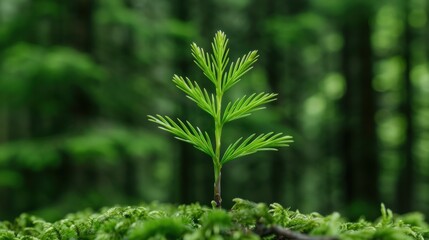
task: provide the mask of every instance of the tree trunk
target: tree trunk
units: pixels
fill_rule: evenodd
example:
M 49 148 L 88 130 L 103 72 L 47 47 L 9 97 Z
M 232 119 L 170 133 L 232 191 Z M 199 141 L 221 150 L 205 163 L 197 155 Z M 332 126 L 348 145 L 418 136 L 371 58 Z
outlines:
M 280 78 L 279 64 L 282 62 L 282 57 L 280 49 L 278 49 L 272 39 L 265 39 L 270 44 L 266 47 L 265 66 L 266 72 L 269 85 L 271 87 L 272 91 L 281 94 L 282 91 L 279 86 Z M 271 202 L 280 201 L 280 199 L 283 194 L 283 186 L 284 188 L 285 178 L 289 176 L 285 176 L 286 166 L 279 152 L 276 152 L 272 154 L 274 157 L 270 162 L 270 173 L 269 184 L 271 188 Z M 268 7 L 266 15 L 267 17 L 277 15 L 279 10 L 286 10 L 276 7 L 280 2 L 275 0 L 271 0 L 267 2 Z M 273 103 L 279 105 L 280 100 Z
M 94 9 L 94 1 L 88 0 L 76 0 L 76 1 L 60 3 L 63 4 L 64 9 L 68 9 L 70 13 L 69 17 L 63 25 L 68 26 L 68 30 L 61 35 L 68 37 L 62 41 L 76 50 L 90 55 L 93 48 L 93 39 L 92 16 Z M 57 193 L 58 197 L 62 197 L 58 194 L 64 193 L 67 188 L 84 188 L 88 182 L 81 179 L 87 179 L 95 175 L 96 170 L 83 166 L 78 166 L 72 162 L 72 160 L 66 153 L 62 153 L 62 162 L 58 169 L 58 173 L 64 180 L 57 187 Z M 77 119 L 87 117 L 93 112 L 92 103 L 82 89 L 75 85 L 70 90 L 73 95 L 73 102 L 69 110 L 69 114 L 61 124 L 63 125 L 58 127 L 63 127 L 69 125 L 71 120 L 75 121 Z M 55 129 L 56 133 L 63 131 L 63 129 Z M 75 177 L 79 175 L 83 177 Z
M 340 142 L 342 151 L 342 159 L 344 171 L 343 180 L 344 178 L 344 198 L 346 205 L 353 209 L 353 205 L 363 206 L 368 211 L 375 211 L 379 204 L 378 189 L 378 174 L 379 170 L 376 152 L 376 145 L 375 106 L 375 96 L 372 85 L 373 72 L 372 65 L 371 29 L 370 24 L 371 12 L 362 6 L 361 9 L 354 9 L 358 14 L 346 20 L 342 28 L 342 32 L 344 43 L 342 54 L 342 71 L 346 81 L 346 91 L 342 99 L 341 106 L 341 110 L 343 118 L 343 123 L 341 128 L 342 138 Z M 356 214 L 351 212 L 352 215 Z
M 192 147 L 188 143 L 180 142 L 179 144 L 180 150 L 179 163 L 178 186 L 178 191 L 177 193 L 178 201 L 182 203 L 189 203 L 195 201 L 191 196 L 194 191 L 195 187 L 192 176 L 195 176 L 194 171 L 195 171 L 194 162 L 195 161 Z M 176 74 L 186 76 L 190 73 L 189 48 L 189 42 L 185 39 L 177 36 L 175 39 L 176 46 L 175 51 L 175 65 L 179 71 Z M 183 23 L 187 23 L 189 20 L 189 0 L 177 0 L 172 4 L 173 16 Z M 181 115 L 186 120 L 190 115 L 189 102 L 187 101 L 181 109 Z
M 408 22 L 408 18 L 410 10 L 410 2 L 405 0 L 404 2 L 405 6 L 403 8 L 405 12 L 404 17 L 404 21 L 405 29 L 403 39 L 403 53 L 402 53 L 405 65 L 404 72 L 404 79 L 403 100 L 402 105 L 400 110 L 405 118 L 406 122 L 406 140 L 402 147 L 402 151 L 404 162 L 403 166 L 400 170 L 397 186 L 396 197 L 398 211 L 405 212 L 412 209 L 415 197 L 415 176 L 416 172 L 414 167 L 415 163 L 413 154 L 414 138 L 413 106 L 413 90 L 410 73 L 412 64 L 411 53 L 412 29 Z
M 72 25 L 70 31 L 70 40 L 69 44 L 78 50 L 83 51 L 81 52 L 91 53 L 93 46 L 93 28 L 92 15 L 94 8 L 94 4 L 95 4 L 93 0 L 76 0 L 71 3 L 71 12 L 72 10 L 71 21 Z
M 300 86 L 292 82 L 300 77 L 300 65 L 296 65 L 296 59 L 287 56 L 298 56 L 298 54 L 294 54 L 294 49 L 286 49 L 291 51 L 290 52 L 277 46 L 271 35 L 263 41 L 269 45 L 266 45 L 266 53 L 265 66 L 269 85 L 274 93 L 279 93 L 279 99 L 273 103 L 281 109 L 288 103 L 298 101 L 300 92 L 296 89 Z M 270 163 L 271 173 L 269 180 L 272 194 L 272 201 L 277 201 L 286 200 L 298 203 L 302 195 L 298 185 L 301 176 L 298 171 L 293 171 L 296 168 L 294 159 L 285 159 L 281 152 L 276 152 L 271 155 L 274 157 Z M 293 16 L 298 15 L 305 11 L 308 3 L 308 0 L 294 1 L 271 0 L 267 2 L 267 17 L 284 16 Z M 279 118 L 283 125 L 289 128 L 298 128 L 298 123 L 293 119 L 288 119 L 283 115 Z M 290 104 L 287 106 L 289 116 L 298 116 L 299 109 Z M 287 87 L 281 86 L 282 77 L 286 75 L 292 77 L 288 81 Z M 293 148 L 287 150 L 288 157 L 294 155 Z M 287 199 L 281 199 L 285 195 L 284 191 L 285 187 L 288 196 L 293 196 Z

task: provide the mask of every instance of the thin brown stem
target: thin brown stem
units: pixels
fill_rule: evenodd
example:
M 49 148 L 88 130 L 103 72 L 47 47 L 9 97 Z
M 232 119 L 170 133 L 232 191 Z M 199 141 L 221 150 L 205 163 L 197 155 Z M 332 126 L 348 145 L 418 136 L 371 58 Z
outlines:
M 221 195 L 221 173 L 219 172 L 215 181 L 214 188 L 214 200 L 216 204 L 216 208 L 221 208 L 221 204 L 222 200 Z
M 254 232 L 262 237 L 267 236 L 273 235 L 277 238 L 274 239 L 295 240 L 338 240 L 338 238 L 337 237 L 315 236 L 311 236 L 296 232 L 292 231 L 289 229 L 278 226 L 266 226 L 262 224 L 257 224 L 256 229 L 255 227 Z

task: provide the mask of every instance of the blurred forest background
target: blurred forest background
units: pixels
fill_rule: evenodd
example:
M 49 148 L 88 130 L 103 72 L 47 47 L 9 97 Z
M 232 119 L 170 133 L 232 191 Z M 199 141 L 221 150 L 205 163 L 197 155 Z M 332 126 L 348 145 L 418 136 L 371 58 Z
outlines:
M 295 144 L 278 152 L 259 153 L 227 164 L 223 170 L 223 195 L 225 207 L 231 206 L 231 198 L 240 197 L 254 201 L 277 202 L 304 212 L 317 211 L 323 213 L 338 211 L 352 218 L 363 216 L 376 217 L 381 201 L 396 212 L 417 211 L 429 214 L 429 2 L 425 0 L 218 0 L 76 0 L 70 1 L 48 0 L 0 0 L 0 220 L 10 219 L 25 211 L 50 219 L 58 219 L 68 212 L 117 204 L 134 204 L 153 201 L 180 203 L 200 202 L 208 205 L 212 197 L 213 178 L 211 160 L 188 145 L 180 142 L 147 121 L 147 115 L 159 113 L 189 120 L 204 129 L 211 129 L 212 125 L 204 112 L 199 110 L 170 82 L 174 73 L 202 82 L 208 82 L 193 63 L 189 43 L 194 42 L 208 50 L 215 32 L 222 29 L 230 39 L 231 60 L 253 49 L 259 50 L 260 58 L 255 67 L 231 92 L 231 99 L 254 92 L 278 92 L 280 97 L 265 110 L 227 126 L 225 140 L 267 131 L 283 132 L 294 136 Z

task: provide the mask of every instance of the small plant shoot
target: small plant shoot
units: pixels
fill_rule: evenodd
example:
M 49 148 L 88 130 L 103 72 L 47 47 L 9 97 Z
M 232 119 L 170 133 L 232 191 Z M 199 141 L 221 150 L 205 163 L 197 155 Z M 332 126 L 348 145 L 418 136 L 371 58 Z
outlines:
M 206 52 L 194 43 L 191 44 L 192 55 L 197 66 L 202 70 L 204 74 L 211 82 L 214 86 L 215 92 L 210 94 L 205 88 L 201 88 L 197 81 L 192 81 L 188 78 L 174 75 L 173 80 L 177 87 L 185 93 L 189 99 L 196 103 L 196 105 L 211 116 L 214 122 L 214 137 L 187 121 L 179 119 L 174 120 L 167 116 L 156 115 L 156 116 L 149 115 L 149 120 L 158 124 L 160 129 L 170 132 L 178 139 L 191 144 L 195 147 L 211 157 L 214 169 L 214 201 L 212 201 L 213 207 L 221 208 L 221 170 L 224 164 L 241 157 L 261 151 L 277 150 L 278 147 L 288 146 L 293 141 L 291 136 L 273 132 L 258 134 L 252 134 L 246 138 L 240 137 L 234 142 L 223 148 L 222 135 L 223 128 L 226 123 L 245 117 L 249 116 L 252 112 L 263 109 L 265 104 L 276 100 L 277 94 L 271 93 L 254 93 L 248 96 L 243 96 L 232 102 L 225 103 L 224 96 L 227 91 L 241 80 L 244 74 L 251 70 L 258 57 L 257 51 L 252 51 L 239 58 L 234 62 L 230 62 L 228 55 L 229 51 L 227 46 L 228 40 L 226 36 L 222 31 L 218 31 L 215 35 L 212 45 L 212 55 Z

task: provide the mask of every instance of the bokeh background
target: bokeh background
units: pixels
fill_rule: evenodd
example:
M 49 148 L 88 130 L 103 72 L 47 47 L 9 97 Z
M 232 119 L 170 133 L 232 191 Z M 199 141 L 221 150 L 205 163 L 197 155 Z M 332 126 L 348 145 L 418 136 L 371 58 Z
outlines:
M 216 30 L 224 30 L 230 39 L 231 60 L 253 49 L 259 49 L 260 59 L 253 70 L 228 94 L 229 98 L 262 91 L 279 93 L 278 100 L 250 117 L 227 125 L 225 142 L 254 133 L 273 131 L 294 135 L 295 144 L 278 152 L 259 153 L 227 164 L 223 170 L 223 195 L 225 207 L 231 206 L 231 199 L 238 197 L 264 202 L 277 202 L 303 212 L 317 211 L 323 213 L 338 211 L 352 219 L 364 215 L 370 218 L 378 215 L 381 201 L 396 212 L 419 211 L 429 215 L 429 4 L 427 0 L 200 0 L 76 0 L 70 1 L 48 0 L 0 0 L 0 220 L 11 219 L 23 212 L 36 214 L 50 220 L 61 218 L 68 212 L 119 204 L 135 204 L 154 201 L 176 203 L 198 202 L 209 205 L 212 195 L 213 181 L 211 160 L 188 145 L 180 142 L 147 121 L 147 115 L 159 113 L 187 119 L 206 130 L 213 128 L 210 119 L 180 92 L 171 81 L 173 74 L 188 76 L 210 89 L 210 84 L 193 63 L 189 45 L 194 41 L 207 50 Z

